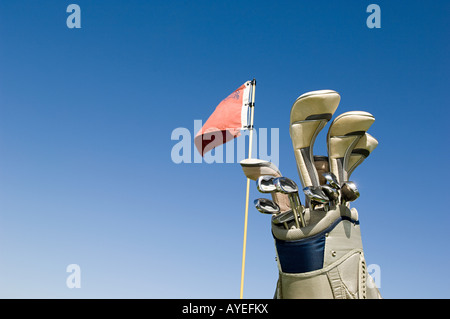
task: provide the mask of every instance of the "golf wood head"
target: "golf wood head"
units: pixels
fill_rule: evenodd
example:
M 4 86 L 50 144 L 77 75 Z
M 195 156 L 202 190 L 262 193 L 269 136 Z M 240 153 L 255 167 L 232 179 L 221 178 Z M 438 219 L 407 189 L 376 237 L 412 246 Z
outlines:
M 277 177 L 282 176 L 282 175 L 277 166 L 271 162 L 259 159 L 245 159 L 240 162 L 240 164 L 246 177 L 252 180 L 257 180 L 261 176 L 265 175 L 269 175 Z
M 291 109 L 290 116 L 290 134 L 292 141 L 298 170 L 302 186 L 320 186 L 318 174 L 314 165 L 313 150 L 314 143 L 317 136 L 327 123 L 331 119 L 339 104 L 340 100 L 340 96 L 336 91 L 330 90 L 320 90 L 306 93 L 297 98 Z
M 375 119 L 373 115 L 367 112 L 359 111 L 351 111 L 339 115 L 330 125 L 327 135 L 327 143 L 329 163 L 330 171 L 336 175 L 340 183 L 348 179 L 347 167 L 349 158 L 352 151 L 356 145 L 373 123 Z
M 276 203 L 271 200 L 263 198 L 259 198 L 254 201 L 255 206 L 258 211 L 264 214 L 276 214 L 280 212 L 280 208 L 279 207 Z
M 356 200 L 360 195 L 359 191 L 357 188 L 355 183 L 350 181 L 344 182 L 341 188 L 341 195 L 343 200 L 347 202 L 350 202 Z
M 355 146 L 350 155 L 347 166 L 347 178 L 349 178 L 357 166 L 359 166 L 371 153 L 378 145 L 378 141 L 372 136 L 368 133 L 364 134 Z
M 277 190 L 276 187 L 273 182 L 275 178 L 274 176 L 267 175 L 263 175 L 258 178 L 256 182 L 258 191 L 262 193 L 271 193 Z
M 285 194 L 289 194 L 298 193 L 298 187 L 296 183 L 290 179 L 286 177 L 278 177 L 273 180 L 273 184 L 275 185 L 277 191 Z

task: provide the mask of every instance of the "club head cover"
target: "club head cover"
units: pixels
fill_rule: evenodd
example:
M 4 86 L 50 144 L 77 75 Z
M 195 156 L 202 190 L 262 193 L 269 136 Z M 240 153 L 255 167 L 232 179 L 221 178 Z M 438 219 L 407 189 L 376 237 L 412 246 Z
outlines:
M 245 159 L 239 162 L 246 177 L 252 180 L 256 181 L 259 177 L 264 175 L 268 175 L 276 177 L 281 177 L 282 175 L 277 166 L 271 162 L 259 159 L 255 159 Z M 290 204 L 289 197 L 285 194 L 275 192 L 271 193 L 272 199 L 274 202 L 280 206 L 280 211 L 283 212 L 290 210 Z
M 332 117 L 338 106 L 340 101 L 340 96 L 336 91 L 330 90 L 320 90 L 306 93 L 297 98 L 291 109 L 290 116 L 290 135 L 293 145 L 297 167 L 302 187 L 315 186 L 320 186 L 319 176 L 314 165 L 313 148 L 316 137 Z
M 282 175 L 277 166 L 271 162 L 259 159 L 245 159 L 241 161 L 240 160 L 240 164 L 246 177 L 252 180 L 256 181 L 260 176 L 267 175 L 278 177 L 282 176 Z
M 349 179 L 355 168 L 361 164 L 371 153 L 378 145 L 378 141 L 372 136 L 368 133 L 364 133 L 366 134 L 360 138 L 359 142 L 355 146 L 350 155 L 347 166 L 347 178 Z
M 348 180 L 347 164 L 354 147 L 365 134 L 375 120 L 374 116 L 368 112 L 358 111 L 350 111 L 342 114 L 335 118 L 330 125 L 327 135 L 327 146 L 330 172 L 334 173 L 338 179 L 339 183 L 342 183 Z

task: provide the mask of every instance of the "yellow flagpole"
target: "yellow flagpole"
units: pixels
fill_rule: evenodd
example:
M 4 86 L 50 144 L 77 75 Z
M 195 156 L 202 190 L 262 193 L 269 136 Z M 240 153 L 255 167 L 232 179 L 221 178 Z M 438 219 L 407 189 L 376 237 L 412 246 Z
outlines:
M 242 262 L 241 274 L 240 295 L 240 299 L 243 299 L 244 277 L 245 269 L 246 243 L 247 235 L 248 213 L 249 200 L 250 184 L 250 179 L 247 177 L 246 196 L 245 210 L 244 233 L 243 243 Z M 256 81 L 255 79 L 251 82 L 252 86 L 251 101 L 249 105 L 250 109 L 250 122 L 249 129 L 250 127 L 249 138 L 249 153 L 248 158 L 250 159 L 252 155 L 253 126 L 254 113 L 255 97 Z

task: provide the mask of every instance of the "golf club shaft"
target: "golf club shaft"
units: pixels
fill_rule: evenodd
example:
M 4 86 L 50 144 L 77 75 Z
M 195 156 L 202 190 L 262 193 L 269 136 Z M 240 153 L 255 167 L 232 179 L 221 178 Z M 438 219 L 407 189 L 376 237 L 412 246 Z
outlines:
M 292 210 L 295 217 L 294 220 L 295 218 L 296 227 L 299 228 L 300 228 L 300 226 L 298 220 L 299 216 L 297 206 L 295 202 L 292 194 L 289 194 L 289 198 Z
M 296 206 L 300 220 L 301 226 L 304 227 L 306 226 L 306 224 L 303 213 L 303 207 L 300 203 L 300 201 L 298 195 L 297 196 L 297 203 L 298 205 Z

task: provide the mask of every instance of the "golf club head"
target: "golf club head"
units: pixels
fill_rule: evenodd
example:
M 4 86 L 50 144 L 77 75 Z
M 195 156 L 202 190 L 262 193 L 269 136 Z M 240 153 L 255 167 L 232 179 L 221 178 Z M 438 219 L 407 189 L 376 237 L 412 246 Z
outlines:
M 359 141 L 355 146 L 350 155 L 347 167 L 347 178 L 349 178 L 357 166 L 359 166 L 371 153 L 378 145 L 378 141 L 372 136 L 368 133 L 365 134 Z
M 279 207 L 274 201 L 267 199 L 263 198 L 259 198 L 259 199 L 254 200 L 254 204 L 257 210 L 262 213 L 265 214 L 276 214 L 280 212 L 280 208 Z
M 304 194 L 308 197 L 309 200 L 318 203 L 325 204 L 329 202 L 330 200 L 326 194 L 322 191 L 321 187 L 305 187 L 303 190 Z
M 279 177 L 275 178 L 273 182 L 276 187 L 277 191 L 278 192 L 289 195 L 290 206 L 293 211 L 295 218 L 294 218 L 297 228 L 304 227 L 306 226 L 305 219 L 304 221 L 303 211 L 300 211 L 300 208 L 303 207 L 300 200 L 298 192 L 298 187 L 296 183 L 290 179 L 286 177 Z M 299 221 L 300 218 L 300 223 Z
M 375 120 L 374 116 L 368 112 L 358 111 L 351 111 L 339 115 L 331 124 L 327 136 L 327 144 L 330 172 L 335 174 L 339 182 L 341 183 L 348 180 L 348 174 L 347 170 L 349 157 L 356 144 L 367 131 Z
M 342 199 L 347 202 L 350 202 L 356 200 L 360 195 L 359 191 L 357 188 L 355 183 L 351 181 L 347 181 L 342 185 L 341 192 Z
M 339 198 L 339 194 L 338 190 L 334 188 L 329 185 L 322 185 L 321 187 L 323 192 L 326 194 L 330 201 L 337 201 Z
M 338 190 L 341 188 L 336 176 L 336 175 L 330 172 L 325 172 L 327 173 L 323 173 L 323 175 L 326 180 L 330 186 L 337 190 Z
M 275 185 L 277 191 L 286 194 L 291 194 L 298 193 L 298 187 L 296 183 L 290 179 L 286 177 L 278 177 L 273 180 L 273 184 Z
M 297 98 L 291 109 L 290 116 L 290 134 L 293 145 L 296 162 L 301 182 L 303 187 L 320 185 L 318 174 L 314 165 L 313 148 L 316 137 L 332 117 L 338 106 L 340 101 L 340 96 L 336 91 L 330 90 L 320 90 L 306 93 Z
M 286 223 L 294 220 L 295 217 L 293 211 L 291 210 L 279 214 L 272 217 L 272 222 L 277 225 L 280 224 Z
M 258 191 L 262 193 L 271 193 L 275 191 L 276 191 L 276 187 L 273 182 L 273 181 L 275 178 L 274 176 L 266 175 L 259 177 L 256 182 Z

